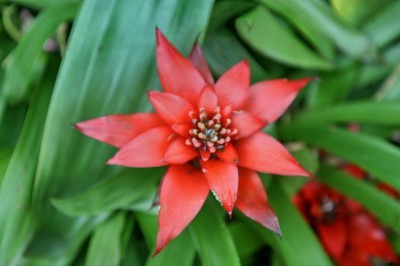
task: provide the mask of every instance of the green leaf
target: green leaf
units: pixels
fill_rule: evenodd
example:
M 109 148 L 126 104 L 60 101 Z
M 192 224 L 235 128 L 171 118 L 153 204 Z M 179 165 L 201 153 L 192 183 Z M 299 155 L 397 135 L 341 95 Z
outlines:
M 241 262 L 247 261 L 251 262 L 251 259 L 255 252 L 257 252 L 263 246 L 263 242 L 261 238 L 250 228 L 243 223 L 237 222 L 231 222 L 228 227 L 230 234 L 232 237 L 237 248 L 238 254 L 240 258 Z M 244 219 L 248 219 L 246 216 Z
M 268 197 L 270 203 L 276 212 L 280 225 L 282 233 L 282 239 L 281 239 L 265 228 L 252 221 L 247 222 L 266 243 L 272 245 L 272 247 L 280 256 L 287 266 L 303 266 L 316 265 L 320 266 L 329 265 L 333 265 L 324 251 L 316 236 L 310 227 L 305 221 L 294 205 L 290 201 L 290 195 L 284 190 L 282 181 L 279 182 L 275 179 L 268 190 Z
M 70 198 L 62 199 L 52 199 L 52 203 L 57 209 L 66 214 L 71 216 L 88 215 L 93 215 L 111 211 L 120 208 L 126 207 L 131 204 L 139 202 L 149 194 L 154 195 L 157 189 L 157 184 L 162 174 L 162 168 L 157 168 L 153 169 L 127 169 L 117 175 L 104 180 L 94 186 L 87 191 Z M 151 209 L 151 203 L 147 208 L 147 209 Z
M 400 63 L 389 76 L 381 87 L 377 92 L 375 96 L 376 100 L 397 101 L 397 103 L 400 99 Z
M 325 70 L 333 68 L 333 65 L 328 61 L 317 55 L 298 39 L 294 33 L 289 28 L 284 26 L 274 15 L 265 8 L 261 6 L 250 12 L 242 16 L 236 20 L 236 28 L 241 37 L 251 46 L 263 55 L 283 63 L 293 66 L 309 69 L 320 69 Z
M 384 224 L 400 234 L 400 228 L 399 224 L 400 216 L 400 207 L 399 202 L 390 196 L 379 190 L 373 185 L 368 183 L 364 180 L 357 179 L 343 172 L 328 166 L 324 165 L 320 170 L 317 176 L 320 181 L 350 197 L 360 203 L 370 211 Z
M 288 17 L 292 17 L 293 20 L 301 21 L 301 23 L 327 37 L 349 56 L 357 58 L 363 58 L 370 59 L 371 57 L 375 57 L 375 49 L 372 43 L 366 35 L 355 29 L 349 26 L 338 18 L 337 16 L 325 1 L 310 1 L 288 0 L 284 1 L 266 0 L 258 0 L 262 3 L 274 10 Z
M 235 1 L 225 0 L 223 1 L 218 1 L 215 5 L 212 12 L 211 16 L 210 23 L 208 30 L 211 32 L 223 27 L 225 23 L 226 23 L 231 19 L 247 11 L 255 6 L 255 3 L 242 1 Z
M 189 226 L 190 234 L 198 252 L 203 265 L 240 265 L 240 261 L 238 252 L 235 246 L 231 235 L 230 235 L 227 227 L 216 207 L 210 200 L 214 200 L 213 198 L 209 197 L 202 209 Z
M 78 4 L 78 3 L 83 1 L 79 0 L 10 0 L 10 2 L 16 3 L 21 5 L 25 5 L 30 7 L 38 9 L 41 8 L 47 8 L 60 5 L 71 3 L 75 3 Z
M 3 87 L 1 92 L 8 101 L 12 103 L 20 101 L 29 93 L 28 88 L 41 72 L 45 61 L 45 56 L 43 50 L 43 45 L 48 38 L 54 33 L 56 29 L 61 23 L 74 17 L 76 13 L 78 5 L 75 3 L 70 4 L 66 4 L 53 7 L 46 10 L 37 17 L 28 32 L 23 37 L 13 53 L 10 64 L 7 68 Z
M 384 140 L 366 134 L 350 132 L 346 130 L 319 124 L 312 125 L 301 123 L 293 123 L 293 124 L 280 127 L 280 136 L 286 138 L 294 138 L 315 145 L 344 159 L 352 162 L 356 164 L 372 174 L 382 181 L 387 183 L 400 190 L 400 180 L 397 175 L 400 171 L 400 149 Z
M 331 0 L 332 5 L 335 10 L 344 20 L 349 22 L 355 25 L 360 25 L 361 22 L 370 22 L 370 15 L 382 13 L 381 8 L 389 3 L 390 0 Z
M 400 60 L 400 44 L 396 44 L 391 47 L 385 50 L 382 55 L 381 61 L 376 64 L 364 64 L 361 69 L 359 75 L 357 82 L 356 87 L 363 87 L 371 84 L 371 83 L 379 81 L 381 79 L 385 78 L 385 76 L 389 75 L 398 64 Z
M 194 248 L 187 230 L 183 231 L 179 236 L 174 239 L 156 256 L 152 257 L 156 243 L 156 238 L 158 227 L 157 216 L 144 213 L 137 213 L 136 216 L 140 227 L 150 250 L 150 255 L 146 263 L 146 266 L 166 266 L 170 265 L 173 266 L 177 265 L 177 254 L 179 254 L 179 265 L 185 266 L 185 265 L 189 266 L 193 264 L 195 257 L 195 250 Z
M 108 219 L 103 223 L 96 228 L 90 241 L 88 253 L 85 264 L 87 266 L 118 266 L 120 262 L 121 258 L 121 240 L 124 224 L 127 222 L 124 214 L 120 212 L 114 215 Z
M 312 151 L 308 148 L 299 146 L 296 150 L 291 151 L 292 155 L 295 157 L 302 167 L 308 171 L 313 174 L 315 174 L 319 168 L 318 156 L 318 152 L 314 151 Z
M 49 68 L 49 76 L 42 82 L 38 86 L 35 90 L 23 127 L 21 135 L 14 150 L 1 184 L 0 197 L 0 216 L 8 219 L 0 219 L 0 265 L 10 265 L 18 263 L 22 251 L 28 243 L 33 226 L 31 207 L 31 200 L 34 177 L 43 129 L 49 103 L 54 83 L 55 72 L 58 68 L 52 64 Z
M 301 17 L 293 16 L 292 15 L 290 10 L 285 10 L 287 11 L 279 13 L 284 17 L 310 42 L 326 59 L 333 60 L 335 56 L 336 51 L 332 41 L 324 34 L 303 22 Z M 269 6 L 270 8 L 279 12 L 280 8 L 283 8 L 283 6 L 277 7 L 280 5 L 275 6 L 276 2 L 272 2 Z
M 295 118 L 299 121 L 319 123 L 336 122 L 356 122 L 369 124 L 386 125 L 400 125 L 400 105 L 396 102 L 381 102 L 364 101 L 360 102 L 353 102 L 335 105 L 335 106 L 325 108 L 313 109 L 300 114 Z
M 243 60 L 248 60 L 251 72 L 251 80 L 254 82 L 270 78 L 272 77 L 257 61 L 246 49 L 237 38 L 235 35 L 226 29 L 218 29 L 220 30 L 207 34 L 204 44 L 202 48 L 212 71 L 218 76 L 222 75 L 232 66 Z M 229 46 L 229 50 L 225 48 Z
M 331 105 L 338 102 L 342 102 L 346 100 L 351 90 L 353 89 L 358 77 L 359 73 L 359 66 L 351 62 L 346 62 L 346 65 L 334 72 L 322 73 L 319 74 L 321 82 L 314 82 L 317 86 L 311 95 L 309 102 L 310 107 L 326 107 L 327 105 Z
M 203 1 L 167 0 L 112 0 L 108 1 L 86 0 L 83 4 L 75 21 L 61 69 L 58 76 L 47 117 L 36 176 L 31 210 L 35 213 L 37 230 L 26 256 L 33 257 L 45 256 L 57 263 L 68 263 L 89 233 L 101 218 L 82 216 L 78 218 L 64 216 L 51 206 L 49 199 L 70 197 L 88 189 L 106 177 L 116 174 L 121 168 L 103 164 L 116 152 L 114 148 L 84 136 L 71 127 L 71 123 L 115 113 L 131 113 L 150 109 L 145 90 L 157 87 L 155 60 L 155 30 L 156 24 L 176 46 L 185 54 L 189 52 L 198 33 L 204 29 L 212 6 L 212 0 Z M 48 239 L 46 246 L 42 244 L 44 239 Z
M 400 27 L 397 26 L 398 20 L 398 15 L 400 11 L 400 1 L 391 1 L 391 3 L 381 11 L 376 13 L 376 15 L 367 21 L 364 25 L 363 29 L 371 38 L 378 47 L 382 47 L 388 44 L 392 41 L 396 39 L 400 34 Z M 365 5 L 365 3 L 362 4 Z
M 12 154 L 12 150 L 5 149 L 1 149 L 3 150 L 0 150 L 0 184 L 2 183 L 4 176 L 11 158 Z
M 14 148 L 19 138 L 27 110 L 27 105 L 24 103 L 19 105 L 13 106 L 7 106 L 4 112 L 2 120 L 0 126 L 0 147 L 7 148 Z

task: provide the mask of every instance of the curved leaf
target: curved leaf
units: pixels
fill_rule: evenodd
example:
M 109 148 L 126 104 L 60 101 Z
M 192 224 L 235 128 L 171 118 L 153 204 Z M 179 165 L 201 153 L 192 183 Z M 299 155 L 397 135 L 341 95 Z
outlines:
M 56 67 L 52 65 L 52 69 L 49 73 L 49 77 L 38 85 L 34 93 L 17 145 L 14 150 L 1 184 L 0 197 L 0 216 L 8 219 L 0 219 L 0 264 L 4 265 L 11 264 L 18 264 L 20 254 L 28 243 L 33 228 L 32 213 L 30 212 L 32 191 L 35 170 L 37 165 L 37 157 L 39 153 L 40 144 L 42 137 L 44 122 L 53 87 Z
M 65 3 L 67 4 L 58 5 L 46 10 L 38 16 L 29 30 L 17 46 L 12 55 L 11 64 L 7 67 L 2 93 L 11 104 L 17 102 L 27 96 L 29 86 L 33 79 L 37 76 L 36 73 L 41 71 L 40 69 L 44 63 L 44 59 L 43 46 L 45 42 L 56 30 L 56 29 L 61 23 L 74 17 L 78 8 L 78 3 Z
M 121 241 L 124 225 L 127 221 L 123 213 L 117 213 L 98 226 L 95 230 L 92 237 L 90 241 L 88 253 L 85 264 L 87 266 L 96 266 L 101 265 L 114 266 L 118 266 L 120 262 L 121 258 Z
M 208 200 L 203 207 L 197 216 L 188 227 L 193 241 L 198 251 L 203 265 L 240 265 L 239 255 L 232 238 L 225 223 L 213 203 Z
M 320 69 L 325 70 L 333 68 L 333 65 L 328 61 L 317 55 L 298 39 L 294 33 L 289 28 L 284 26 L 275 18 L 273 14 L 264 7 L 259 7 L 236 20 L 236 27 L 241 37 L 251 46 L 262 54 L 266 56 L 286 64 L 293 66 L 310 69 Z
M 51 202 L 57 209 L 68 215 L 74 216 L 87 215 L 93 215 L 111 211 L 120 208 L 127 207 L 128 205 L 138 203 L 149 194 L 154 195 L 157 189 L 157 184 L 162 174 L 161 168 L 157 169 L 128 169 L 117 175 L 102 181 L 98 184 L 86 191 L 70 198 L 62 199 L 52 199 Z M 146 207 L 150 209 L 151 205 Z
M 383 125 L 400 125 L 400 104 L 395 102 L 372 102 L 353 102 L 337 105 L 330 107 L 307 111 L 302 113 L 295 118 L 300 121 L 315 122 L 319 123 L 324 122 L 355 122 L 372 124 Z
M 157 256 L 153 257 L 152 256 L 156 243 L 156 238 L 158 226 L 157 216 L 144 213 L 137 213 L 136 216 L 139 226 L 141 229 L 150 250 L 149 258 L 147 259 L 146 266 L 173 266 L 177 265 L 177 254 L 179 254 L 179 265 L 186 266 L 193 265 L 195 257 L 195 250 L 192 243 L 189 235 L 187 231 L 184 231 L 177 237 L 166 246 Z
M 369 58 L 374 57 L 376 52 L 373 44 L 365 34 L 355 29 L 350 27 L 345 23 L 337 18 L 337 16 L 328 5 L 325 1 L 308 1 L 288 0 L 284 1 L 264 0 L 260 0 L 261 2 L 280 13 L 297 20 L 318 32 L 326 36 L 342 50 L 350 56 L 357 58 Z
M 367 21 L 363 27 L 363 29 L 366 33 L 370 35 L 371 39 L 375 42 L 377 46 L 382 47 L 386 45 L 392 41 L 400 35 L 400 28 L 396 26 L 397 22 L 397 15 L 400 11 L 400 1 L 392 1 L 380 12 L 376 12 L 376 15 Z
M 358 165 L 375 176 L 382 181 L 387 183 L 400 190 L 400 180 L 397 175 L 400 171 L 400 149 L 381 139 L 366 134 L 349 132 L 349 131 L 333 127 L 329 127 L 317 124 L 312 125 L 301 123 L 294 124 L 280 127 L 281 136 L 288 138 L 294 138 L 308 142 Z

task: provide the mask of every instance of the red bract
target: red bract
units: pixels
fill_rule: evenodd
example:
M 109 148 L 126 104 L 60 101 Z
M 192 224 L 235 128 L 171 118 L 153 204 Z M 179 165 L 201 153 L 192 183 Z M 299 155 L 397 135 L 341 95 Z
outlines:
M 147 93 L 156 113 L 142 113 L 126 115 L 111 115 L 75 124 L 76 128 L 86 135 L 119 148 L 119 152 L 107 163 L 131 167 L 153 167 L 169 165 L 161 184 L 160 195 L 159 228 L 157 239 L 156 254 L 162 250 L 169 241 L 179 235 L 198 213 L 211 189 L 226 211 L 231 215 L 235 206 L 247 216 L 278 234 L 280 230 L 277 218 L 269 204 L 264 188 L 256 171 L 284 175 L 310 176 L 277 140 L 259 131 L 268 124 L 274 122 L 286 110 L 298 93 L 311 79 L 309 78 L 291 81 L 284 79 L 266 81 L 250 86 L 250 73 L 247 61 L 243 61 L 232 67 L 215 83 L 211 75 L 206 61 L 199 47 L 195 46 L 188 60 L 182 56 L 157 29 L 157 66 L 163 92 L 153 91 Z
M 372 261 L 380 260 L 386 262 L 395 263 L 399 262 L 397 256 L 388 242 L 384 228 L 380 225 L 372 215 L 367 212 L 356 202 L 347 198 L 333 190 L 315 181 L 311 181 L 304 186 L 297 195 L 293 198 L 294 202 L 301 211 L 303 215 L 315 230 L 328 254 L 341 266 L 373 266 Z

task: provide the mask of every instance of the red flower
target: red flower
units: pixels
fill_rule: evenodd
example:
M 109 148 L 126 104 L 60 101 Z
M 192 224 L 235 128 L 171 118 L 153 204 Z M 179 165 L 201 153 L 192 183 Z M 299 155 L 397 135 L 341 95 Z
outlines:
M 292 81 L 281 79 L 261 82 L 250 86 L 250 73 L 247 61 L 243 61 L 232 67 L 214 84 L 206 61 L 199 47 L 195 46 L 188 60 L 183 57 L 157 29 L 157 64 L 160 81 L 164 92 L 150 91 L 148 95 L 156 113 L 141 113 L 126 115 L 111 115 L 75 124 L 76 128 L 86 135 L 119 148 L 117 154 L 106 163 L 131 167 L 153 167 L 170 165 L 162 181 L 160 195 L 159 228 L 157 239 L 156 254 L 162 250 L 169 241 L 179 235 L 198 213 L 211 189 L 230 216 L 235 206 L 247 216 L 278 234 L 280 230 L 276 215 L 268 203 L 264 188 L 256 171 L 284 175 L 310 176 L 280 143 L 266 134 L 259 131 L 268 124 L 274 122 L 287 108 L 299 92 L 311 79 L 301 79 Z
M 341 266 L 372 266 L 372 260 L 378 260 L 393 263 L 398 263 L 398 258 L 389 243 L 384 229 L 371 214 L 367 213 L 358 203 L 321 184 L 316 181 L 311 181 L 304 186 L 297 195 L 293 198 L 294 202 L 301 211 L 303 215 L 315 230 L 328 254 Z

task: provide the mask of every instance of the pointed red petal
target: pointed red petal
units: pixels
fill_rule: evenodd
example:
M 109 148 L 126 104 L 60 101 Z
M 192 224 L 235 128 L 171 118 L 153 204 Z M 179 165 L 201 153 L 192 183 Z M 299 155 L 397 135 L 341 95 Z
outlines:
M 189 60 L 199 71 L 200 72 L 207 83 L 212 84 L 214 83 L 214 80 L 209 68 L 209 67 L 202 51 L 200 47 L 197 42 L 196 42 L 189 56 Z
M 192 103 L 196 103 L 201 90 L 206 84 L 205 80 L 196 68 L 185 58 L 180 54 L 177 50 L 165 37 L 159 30 L 156 31 L 157 43 L 157 65 L 160 81 L 164 91 L 173 93 L 179 95 Z
M 136 114 L 123 115 L 125 114 L 105 116 L 94 119 L 81 122 L 74 125 L 79 131 L 88 136 L 97 140 L 101 141 L 119 148 L 126 144 L 140 134 L 153 128 L 165 125 L 165 123 L 157 114 L 147 113 L 138 113 Z
M 267 196 L 262 183 L 257 173 L 254 171 L 239 167 L 239 183 L 238 196 L 236 206 L 241 212 L 251 219 L 259 223 L 265 227 L 269 229 L 280 236 L 281 236 L 281 233 L 277 217 L 270 205 L 268 203 Z
M 186 145 L 185 143 L 185 139 L 183 138 L 177 138 L 171 143 L 165 153 L 164 157 L 164 161 L 168 163 L 169 164 L 182 164 L 187 162 L 191 160 L 197 156 L 198 152 L 191 146 Z
M 253 85 L 250 88 L 247 101 L 245 105 L 244 109 L 256 115 L 269 123 L 272 123 L 282 115 L 292 102 L 302 88 L 314 78 L 305 78 L 291 81 L 286 79 L 279 79 L 260 82 Z
M 149 167 L 162 166 L 167 164 L 163 159 L 165 152 L 169 146 L 175 134 L 168 126 L 166 127 L 160 127 L 152 129 L 138 136 L 134 139 L 122 147 L 116 155 L 107 162 L 107 164 L 118 165 L 130 167 Z
M 237 198 L 238 184 L 238 169 L 236 164 L 232 163 L 225 162 L 220 160 L 210 160 L 206 161 L 201 161 L 202 170 L 206 178 L 211 189 L 217 198 L 221 203 L 224 209 L 231 215 Z
M 171 125 L 175 124 L 184 123 L 189 123 L 190 119 L 189 112 L 194 110 L 193 106 L 186 100 L 177 95 L 170 93 L 166 93 L 155 91 L 150 91 L 148 94 L 151 103 L 159 116 L 167 123 Z
M 286 149 L 283 145 L 273 138 L 264 133 L 258 132 L 251 136 L 237 141 L 235 145 L 238 156 L 238 165 L 246 168 L 261 172 L 283 175 L 302 176 L 311 176 L 311 174 L 302 168 L 296 160 Z
M 217 150 L 215 153 L 219 159 L 220 159 L 227 162 L 236 163 L 238 162 L 238 156 L 235 147 L 230 143 L 228 143 L 223 150 Z
M 347 239 L 346 230 L 345 220 L 338 218 L 333 223 L 327 224 L 326 223 L 322 224 L 316 224 L 316 228 L 321 241 L 327 252 L 331 256 L 335 259 L 340 259 L 344 252 L 346 244 Z
M 235 128 L 238 130 L 238 134 L 233 137 L 235 140 L 248 137 L 257 132 L 267 125 L 267 122 L 264 121 L 252 114 L 246 111 L 239 111 L 237 112 L 233 112 L 231 119 L 232 121 L 231 128 Z
M 171 240 L 180 234 L 183 230 L 193 219 L 199 211 L 206 200 L 209 190 L 207 182 L 200 170 L 189 164 L 184 164 L 182 165 L 173 165 L 169 167 L 162 183 L 160 195 L 159 228 L 155 253 L 158 254 L 168 243 Z
M 206 86 L 202 91 L 198 100 L 198 104 L 197 104 L 199 111 L 201 107 L 205 109 L 207 113 L 211 113 L 214 111 L 218 104 L 218 100 L 217 96 L 214 91 L 212 86 Z
M 186 137 L 190 136 L 189 135 L 189 130 L 193 127 L 188 124 L 173 124 L 171 128 L 172 128 L 172 130 L 181 136 Z
M 247 61 L 242 61 L 234 66 L 225 73 L 222 76 L 215 84 L 215 90 L 218 96 L 220 106 L 223 107 L 229 104 L 232 104 L 234 110 L 240 110 L 243 106 L 245 102 L 247 97 L 250 84 L 250 73 L 249 66 Z

